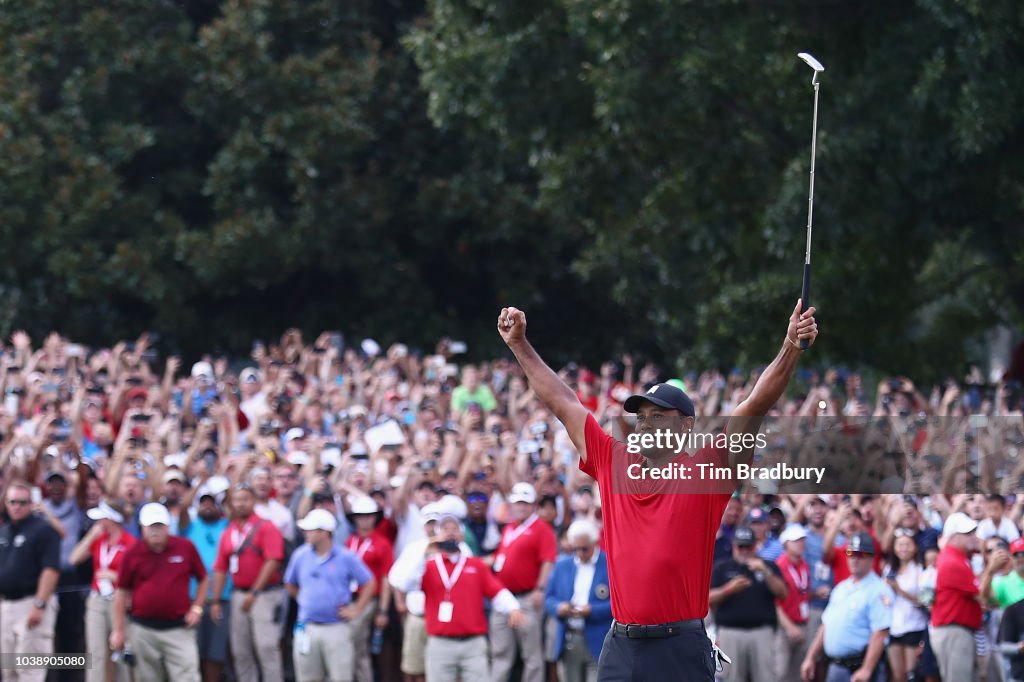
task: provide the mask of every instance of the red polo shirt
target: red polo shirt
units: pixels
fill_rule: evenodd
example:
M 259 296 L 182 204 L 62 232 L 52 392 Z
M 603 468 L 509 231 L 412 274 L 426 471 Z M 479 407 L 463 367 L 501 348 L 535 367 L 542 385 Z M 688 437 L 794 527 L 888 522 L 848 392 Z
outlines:
M 422 583 L 425 599 L 424 616 L 427 633 L 432 636 L 458 637 L 487 634 L 488 626 L 483 607 L 484 598 L 493 598 L 504 588 L 482 560 L 474 557 L 466 557 L 466 562 L 452 587 L 450 594 L 446 594 L 445 586 L 433 557 L 428 557 Z M 441 622 L 438 617 L 442 602 L 446 601 L 446 596 L 452 604 L 451 622 Z M 445 557 L 442 561 L 449 579 L 453 578 L 458 565 Z
M 776 603 L 790 620 L 797 624 L 805 624 L 808 620 L 810 593 L 810 570 L 807 562 L 800 558 L 798 563 L 793 564 L 787 555 L 783 554 L 776 562 L 787 587 L 787 594 L 785 599 L 776 599 Z
M 90 546 L 90 552 L 93 558 L 93 570 L 92 589 L 99 592 L 98 579 L 98 573 L 105 569 L 118 572 L 122 563 L 125 552 L 137 543 L 137 539 L 123 530 L 115 543 L 111 543 L 108 535 L 104 533 L 97 537 Z M 112 581 L 114 587 L 119 586 L 116 578 Z
M 509 523 L 504 529 L 499 545 L 494 555 L 493 565 L 499 582 L 514 594 L 536 590 L 541 567 L 544 562 L 554 562 L 557 557 L 557 541 L 553 529 L 535 514 L 522 522 Z
M 234 588 L 240 590 L 250 590 L 256 581 L 265 561 L 272 558 L 283 562 L 284 554 L 284 545 L 283 536 L 273 523 L 254 514 L 242 525 L 236 519 L 231 521 L 221 536 L 216 559 L 213 567 L 214 571 L 228 573 L 231 566 L 231 554 L 245 543 L 245 538 L 252 532 L 252 539 L 238 556 L 237 565 L 237 572 L 231 573 Z M 265 587 L 275 586 L 281 583 L 282 574 L 280 566 L 273 574 Z
M 936 626 L 955 624 L 972 629 L 979 629 L 982 624 L 983 614 L 982 607 L 977 598 L 980 592 L 979 582 L 970 565 L 969 557 L 954 547 L 947 545 L 940 552 L 936 562 L 937 573 L 934 604 L 931 613 L 931 625 Z
M 346 542 L 346 547 L 355 554 L 369 568 L 375 579 L 376 585 L 374 596 L 379 596 L 386 577 L 392 566 L 394 559 L 394 552 L 392 544 L 384 537 L 372 532 L 367 538 L 361 538 L 357 535 L 350 536 Z
M 199 580 L 206 576 L 206 571 L 198 552 L 190 540 L 176 536 L 169 536 L 166 547 L 159 553 L 154 552 L 145 542 L 139 541 L 125 551 L 120 563 L 118 587 L 132 592 L 130 614 L 133 618 L 172 621 L 184 618 L 191 606 L 190 593 L 190 579 L 194 577 Z
M 690 619 L 703 619 L 708 613 L 714 541 L 726 506 L 736 485 L 734 481 L 688 479 L 682 484 L 676 481 L 632 480 L 630 466 L 640 467 L 642 455 L 627 453 L 626 444 L 614 439 L 602 430 L 592 415 L 588 414 L 585 427 L 587 459 L 580 461 L 580 469 L 597 480 L 602 494 L 604 532 L 603 539 L 607 554 L 613 616 L 619 621 L 628 624 L 658 624 Z M 697 463 L 724 466 L 728 463 L 728 452 L 722 449 L 704 446 L 691 457 L 684 452 L 673 462 L 687 466 L 691 476 Z

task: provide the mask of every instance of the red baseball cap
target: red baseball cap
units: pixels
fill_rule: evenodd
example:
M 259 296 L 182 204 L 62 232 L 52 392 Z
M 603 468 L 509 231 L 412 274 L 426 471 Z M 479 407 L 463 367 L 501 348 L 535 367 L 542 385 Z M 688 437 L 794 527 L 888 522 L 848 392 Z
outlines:
M 1010 544 L 1009 548 L 1010 554 L 1024 553 L 1024 537 L 1017 539 Z

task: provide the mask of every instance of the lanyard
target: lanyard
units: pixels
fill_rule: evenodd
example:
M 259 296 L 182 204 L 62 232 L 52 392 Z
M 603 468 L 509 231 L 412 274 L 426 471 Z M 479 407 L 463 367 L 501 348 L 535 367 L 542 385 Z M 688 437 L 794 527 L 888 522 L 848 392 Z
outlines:
M 233 553 L 238 553 L 240 547 L 250 535 L 253 529 L 254 522 L 250 519 L 240 530 L 238 527 L 232 528 L 231 534 L 233 549 Z
M 351 550 L 355 552 L 358 558 L 362 560 L 367 551 L 369 550 L 372 545 L 372 538 L 369 537 L 359 543 L 357 536 L 349 539 L 348 543 Z
M 794 567 L 787 562 L 787 568 L 799 592 L 803 594 L 808 591 L 809 579 L 809 574 L 805 563 L 802 567 L 803 570 L 794 570 Z
M 538 518 L 537 514 L 533 514 L 533 515 L 514 529 L 505 531 L 501 543 L 502 548 L 506 549 L 512 545 Z
M 111 547 L 108 541 L 104 541 L 100 546 L 100 554 L 99 559 L 100 569 L 104 570 L 108 569 L 114 559 L 122 548 L 120 544 Z
M 466 556 L 461 556 L 453 572 L 449 575 L 439 554 L 434 556 L 434 561 L 440 578 L 445 588 L 446 595 L 450 595 L 452 589 L 460 577 L 467 560 Z

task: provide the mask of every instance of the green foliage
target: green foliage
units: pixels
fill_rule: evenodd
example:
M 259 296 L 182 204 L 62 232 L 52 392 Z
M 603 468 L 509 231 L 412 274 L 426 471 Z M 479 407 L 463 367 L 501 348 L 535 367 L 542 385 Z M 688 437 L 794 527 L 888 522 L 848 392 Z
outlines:
M 530 312 L 531 335 L 548 356 L 591 359 L 628 348 L 683 366 L 765 362 L 775 349 L 799 288 L 804 239 L 812 93 L 809 71 L 794 55 L 809 50 L 824 62 L 819 119 L 813 294 L 823 334 L 815 357 L 928 376 L 963 361 L 966 348 L 996 322 L 1019 324 L 1024 306 L 1024 241 L 1020 240 L 1023 10 L 1016 3 L 921 0 L 914 4 L 624 0 L 436 0 L 423 4 L 315 0 L 41 1 L 0 6 L 0 324 L 104 342 L 149 328 L 168 338 L 165 350 L 247 349 L 250 340 L 295 325 L 428 344 L 443 334 L 467 338 L 482 356 L 499 352 L 492 324 L 500 305 L 515 304 Z

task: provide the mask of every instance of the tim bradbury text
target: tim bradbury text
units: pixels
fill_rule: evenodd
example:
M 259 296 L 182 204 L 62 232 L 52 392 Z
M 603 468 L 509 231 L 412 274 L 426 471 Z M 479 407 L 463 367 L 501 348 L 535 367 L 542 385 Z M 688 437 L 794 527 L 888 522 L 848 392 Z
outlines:
M 739 462 L 734 468 L 707 463 L 689 464 L 673 463 L 660 467 L 647 468 L 641 463 L 632 463 L 627 468 L 627 474 L 630 479 L 637 480 L 780 480 L 804 480 L 820 483 L 825 472 L 825 467 L 794 467 L 786 463 L 780 463 L 770 466 L 753 466 Z

